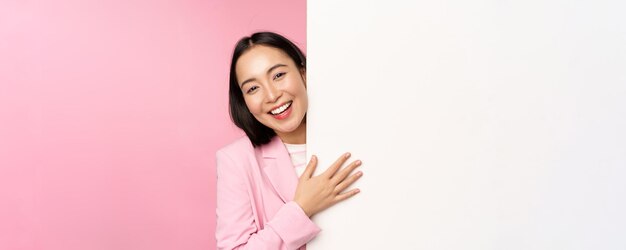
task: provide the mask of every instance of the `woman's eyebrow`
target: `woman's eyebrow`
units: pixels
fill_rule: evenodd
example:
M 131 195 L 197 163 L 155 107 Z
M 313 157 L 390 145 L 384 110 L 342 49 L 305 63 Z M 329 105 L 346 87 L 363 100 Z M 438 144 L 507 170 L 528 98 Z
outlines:
M 268 69 L 266 74 L 268 74 L 273 70 L 279 67 L 283 66 L 287 66 L 288 65 L 281 64 L 277 64 L 273 66 Z M 242 87 L 247 83 L 255 80 L 255 78 L 251 78 L 246 80 L 241 83 L 240 88 L 244 88 Z

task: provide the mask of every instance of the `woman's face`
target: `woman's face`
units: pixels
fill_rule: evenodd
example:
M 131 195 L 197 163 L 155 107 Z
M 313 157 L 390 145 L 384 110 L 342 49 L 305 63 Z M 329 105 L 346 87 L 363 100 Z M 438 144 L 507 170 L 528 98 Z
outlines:
M 247 106 L 251 113 L 259 122 L 272 129 L 280 136 L 294 132 L 302 123 L 308 107 L 308 100 L 306 90 L 306 79 L 305 72 L 300 70 L 289 56 L 280 49 L 261 45 L 256 45 L 241 55 L 236 64 L 236 75 Z

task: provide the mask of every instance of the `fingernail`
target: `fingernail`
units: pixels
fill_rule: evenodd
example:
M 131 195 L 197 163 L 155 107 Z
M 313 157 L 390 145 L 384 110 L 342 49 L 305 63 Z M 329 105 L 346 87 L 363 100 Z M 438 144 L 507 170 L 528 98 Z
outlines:
M 351 154 L 349 152 L 345 154 L 346 159 L 347 158 L 350 157 Z
M 362 176 L 363 174 L 363 172 L 359 171 L 358 173 L 357 171 L 357 176 Z
M 362 163 L 359 159 L 356 163 L 357 165 L 361 165 Z

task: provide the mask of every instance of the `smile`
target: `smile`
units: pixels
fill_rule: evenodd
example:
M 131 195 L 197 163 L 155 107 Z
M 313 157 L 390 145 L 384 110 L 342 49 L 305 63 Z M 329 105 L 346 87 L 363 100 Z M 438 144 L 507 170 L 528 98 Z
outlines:
M 291 106 L 292 102 L 293 101 L 289 101 L 289 102 L 282 105 L 281 106 L 274 109 L 269 112 L 269 113 L 273 115 L 277 115 L 282 113 L 288 109 Z

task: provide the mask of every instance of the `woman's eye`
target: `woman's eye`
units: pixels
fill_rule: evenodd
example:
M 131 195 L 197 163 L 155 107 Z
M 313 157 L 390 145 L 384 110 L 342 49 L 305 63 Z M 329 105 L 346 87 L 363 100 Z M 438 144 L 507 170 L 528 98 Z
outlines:
M 247 90 L 246 93 L 249 93 L 247 94 L 251 93 L 258 88 L 257 86 L 253 86 Z
M 287 73 L 281 72 L 280 72 L 275 75 L 274 76 L 274 80 L 281 77 Z

